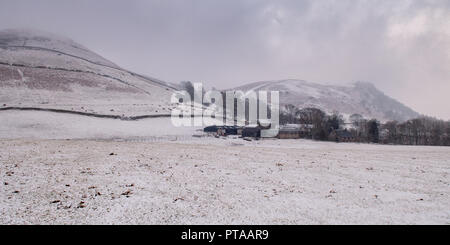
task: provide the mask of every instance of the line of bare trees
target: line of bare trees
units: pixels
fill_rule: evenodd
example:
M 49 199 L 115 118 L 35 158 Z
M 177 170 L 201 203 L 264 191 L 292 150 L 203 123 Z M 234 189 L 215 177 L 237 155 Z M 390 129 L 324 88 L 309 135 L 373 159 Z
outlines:
M 401 123 L 395 121 L 391 121 L 384 124 L 382 128 L 383 132 L 382 143 L 393 144 L 420 145 L 450 146 L 450 121 L 445 121 L 423 116 L 418 118 L 409 120 L 405 122 Z
M 332 115 L 328 115 L 320 109 L 314 108 L 309 108 L 299 109 L 292 105 L 286 105 L 284 109 L 280 111 L 280 124 L 297 124 L 306 125 L 310 126 L 309 138 L 317 140 L 328 140 L 330 134 L 334 131 L 339 129 L 344 123 L 343 117 L 337 113 L 333 113 Z
M 317 108 L 309 108 L 299 109 L 292 105 L 286 105 L 284 109 L 280 111 L 280 124 L 302 124 L 311 126 L 310 138 L 317 140 L 330 140 L 330 134 L 338 130 L 345 130 L 347 135 L 351 135 L 351 141 L 358 142 L 366 142 L 386 144 L 419 145 L 450 146 L 450 121 L 445 121 L 434 118 L 424 116 L 404 122 L 390 121 L 382 124 L 378 120 L 374 119 L 369 120 L 358 114 L 354 114 L 349 118 L 350 122 L 345 123 L 342 116 L 336 112 L 330 115 Z

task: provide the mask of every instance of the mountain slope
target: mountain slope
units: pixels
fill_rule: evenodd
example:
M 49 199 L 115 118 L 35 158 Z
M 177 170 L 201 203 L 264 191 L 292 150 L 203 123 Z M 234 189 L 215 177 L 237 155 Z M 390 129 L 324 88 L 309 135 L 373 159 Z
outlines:
M 375 118 L 382 121 L 393 120 L 403 121 L 412 118 L 416 117 L 420 114 L 384 94 L 369 83 L 358 82 L 350 86 L 336 86 L 319 84 L 298 80 L 281 80 L 277 81 L 268 81 L 252 83 L 234 89 L 237 90 L 248 91 L 252 90 L 257 91 L 261 90 L 272 91 L 280 91 L 280 102 L 282 105 L 291 104 L 300 108 L 313 107 L 321 109 L 329 113 L 337 111 L 343 114 L 347 117 L 355 113 L 360 114 L 367 118 Z
M 111 114 L 125 116 L 168 114 L 174 105 L 170 105 L 170 97 L 175 87 L 159 80 L 136 74 L 121 68 L 108 60 L 69 39 L 52 34 L 33 30 L 5 30 L 0 32 L 0 107 L 33 107 L 59 109 L 101 114 Z

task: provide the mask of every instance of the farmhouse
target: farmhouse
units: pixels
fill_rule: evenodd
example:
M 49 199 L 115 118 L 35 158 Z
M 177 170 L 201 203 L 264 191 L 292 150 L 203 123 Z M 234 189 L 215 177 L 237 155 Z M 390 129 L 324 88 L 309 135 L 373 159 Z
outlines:
M 346 129 L 340 129 L 332 131 L 329 136 L 329 140 L 339 142 L 353 142 L 355 141 L 355 137 L 353 136 L 351 132 L 350 132 Z
M 280 127 L 278 135 L 279 140 L 280 139 L 299 139 L 301 134 L 301 130 L 300 125 L 290 124 L 289 125 L 285 125 Z

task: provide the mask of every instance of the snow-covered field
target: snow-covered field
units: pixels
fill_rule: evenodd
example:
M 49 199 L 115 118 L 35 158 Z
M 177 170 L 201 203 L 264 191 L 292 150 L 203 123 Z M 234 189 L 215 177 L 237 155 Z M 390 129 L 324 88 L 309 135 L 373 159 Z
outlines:
M 300 140 L 265 140 L 248 142 L 241 139 L 192 138 L 186 137 L 181 140 L 165 139 L 155 142 L 150 141 L 138 142 L 122 137 L 126 141 L 118 141 L 111 137 L 95 140 L 89 134 L 99 129 L 85 125 L 105 125 L 102 132 L 103 136 L 110 136 L 113 128 L 116 136 L 122 136 L 120 123 L 137 123 L 128 131 L 136 134 L 149 131 L 152 127 L 142 128 L 145 122 L 125 122 L 108 119 L 95 119 L 76 116 L 69 118 L 75 126 L 71 128 L 56 116 L 46 115 L 56 128 L 55 139 L 44 139 L 41 134 L 30 135 L 30 125 L 24 125 L 21 133 L 10 126 L 31 123 L 22 117 L 5 122 L 2 117 L 0 148 L 0 224 L 450 224 L 450 148 L 438 147 L 387 146 L 362 144 L 341 144 Z M 77 126 L 86 130 L 80 139 L 65 140 L 57 135 L 65 131 L 70 137 Z M 36 126 L 45 132 L 45 123 L 39 121 Z M 182 131 L 172 135 L 189 135 L 192 131 Z M 10 137 L 6 137 L 8 126 L 10 130 Z M 168 135 L 161 131 L 159 135 Z
M 198 134 L 198 128 L 176 127 L 172 126 L 170 117 L 154 118 L 142 119 L 138 121 L 127 121 L 115 119 L 99 118 L 61 113 L 34 111 L 0 111 L 0 139 L 34 138 L 35 139 L 84 139 L 95 140 L 100 139 L 105 140 L 109 139 L 144 140 L 149 141 L 153 139 L 166 138 L 164 139 L 190 138 L 194 134 Z

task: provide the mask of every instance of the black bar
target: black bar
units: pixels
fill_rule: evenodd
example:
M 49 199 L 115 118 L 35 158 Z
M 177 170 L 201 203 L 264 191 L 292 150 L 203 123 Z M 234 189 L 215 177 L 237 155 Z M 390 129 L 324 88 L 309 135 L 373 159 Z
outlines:
M 294 244 L 306 244 L 332 242 L 331 244 L 338 242 L 366 244 L 364 243 L 375 243 L 398 242 L 402 244 L 408 241 L 416 243 L 422 242 L 427 244 L 440 237 L 447 240 L 449 230 L 447 226 L 0 226 L 2 237 L 14 238 L 14 242 L 31 238 L 34 242 L 52 243 L 73 242 L 82 245 L 88 242 L 110 242 L 132 244 L 151 244 L 156 241 L 179 244 L 191 243 L 210 244 L 245 244 L 249 243 L 266 244 L 282 241 L 288 241 Z M 55 239 L 60 236 L 63 240 Z

